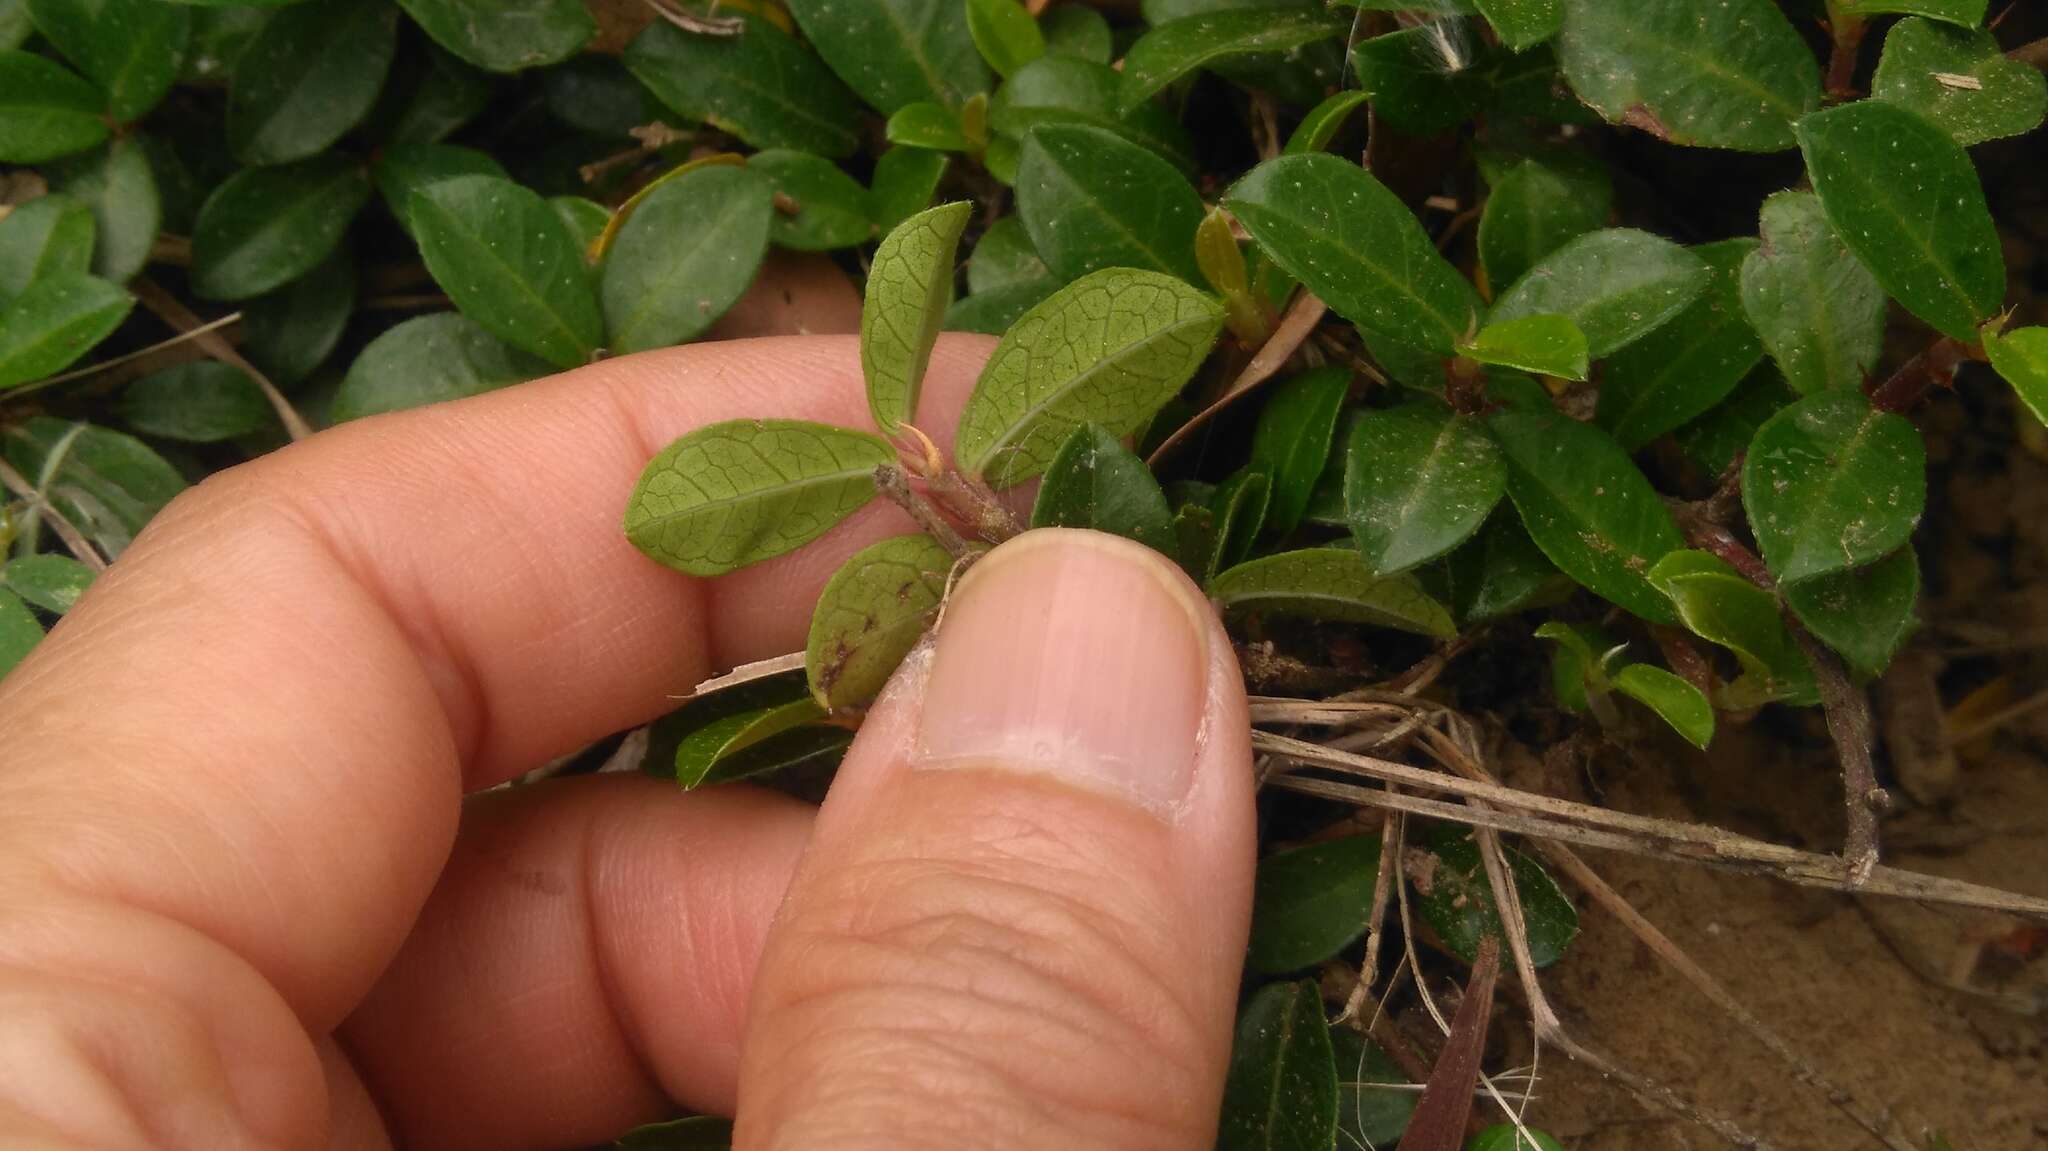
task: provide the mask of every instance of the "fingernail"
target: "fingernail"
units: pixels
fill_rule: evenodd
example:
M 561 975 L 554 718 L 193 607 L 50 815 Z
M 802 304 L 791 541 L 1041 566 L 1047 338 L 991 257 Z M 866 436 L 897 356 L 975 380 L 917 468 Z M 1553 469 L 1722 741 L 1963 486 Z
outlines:
M 1046 775 L 1127 798 L 1165 815 L 1191 790 L 1207 689 L 1209 628 L 1206 605 L 1170 561 L 1130 541 L 1096 532 L 1041 529 L 1007 542 L 973 567 L 958 585 L 940 626 L 924 700 L 914 765 L 927 768 L 980 767 Z

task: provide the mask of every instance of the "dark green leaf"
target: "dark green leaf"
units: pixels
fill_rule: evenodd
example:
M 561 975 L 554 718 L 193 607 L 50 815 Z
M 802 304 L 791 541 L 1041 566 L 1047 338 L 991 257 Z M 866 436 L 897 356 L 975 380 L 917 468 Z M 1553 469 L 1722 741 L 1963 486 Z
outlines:
M 1369 93 L 1355 90 L 1334 93 L 1308 112 L 1290 136 L 1283 150 L 1283 154 L 1292 155 L 1319 152 L 1327 149 L 1339 130 L 1355 110 L 1369 100 Z
M 6 461 L 25 476 L 35 477 L 50 499 L 109 559 L 119 556 L 150 518 L 187 486 L 179 472 L 137 438 L 90 424 L 35 417 L 5 430 Z M 33 526 L 20 531 L 20 538 L 34 539 Z M 23 518 L 33 522 L 33 511 Z
M 119 122 L 136 121 L 158 104 L 177 78 L 190 31 L 191 13 L 183 7 L 155 0 L 28 0 L 26 7 L 37 29 L 106 94 L 108 113 Z
M 1966 342 L 1975 340 L 1975 328 L 1998 312 L 2005 293 L 2005 269 L 1999 239 L 1969 156 L 1945 131 L 1911 111 L 1883 101 L 1865 100 L 1820 112 L 1800 122 L 1798 132 L 1810 177 L 1837 235 L 1895 299 L 1931 326 Z
M 1881 560 L 1861 568 L 1806 580 L 1785 589 L 1785 598 L 1795 615 L 1815 636 L 1842 655 L 1849 667 L 1859 675 L 1874 678 L 1882 673 L 1916 623 L 1914 615 L 1920 588 L 1919 564 L 1910 545 Z
M 1212 299 L 1175 278 L 1133 269 L 1108 269 L 1080 278 L 1026 313 L 1005 335 L 990 356 L 959 423 L 954 454 L 964 472 L 1002 489 L 1039 475 L 1071 431 L 1085 423 L 1098 423 L 1115 436 L 1132 435 L 1186 383 L 1208 354 L 1221 327 L 1221 309 Z
M 641 1126 L 614 1143 L 614 1151 L 730 1151 L 733 1126 L 731 1120 L 706 1115 Z
M 1040 15 L 1039 24 L 1049 52 L 1070 56 L 1105 65 L 1111 62 L 1113 51 L 1112 31 L 1104 17 L 1098 12 L 1082 3 L 1076 2 L 1054 7 Z
M 555 118 L 581 132 L 616 138 L 628 138 L 632 130 L 661 118 L 647 91 L 617 59 L 592 53 L 578 56 L 542 73 L 542 82 L 548 109 Z
M 1174 555 L 1176 544 L 1172 516 L 1163 492 L 1144 462 L 1107 431 L 1091 423 L 1075 430 L 1060 448 L 1045 471 L 1031 517 L 1031 526 L 1093 529 L 1130 538 L 1166 555 Z
M 870 434 L 793 420 L 741 421 L 712 424 L 678 439 L 649 462 L 635 488 L 625 514 L 625 533 L 642 552 L 670 567 L 698 576 L 718 575 L 793 550 L 813 540 L 873 499 L 876 468 L 897 458 L 893 446 Z
M 1508 476 L 1499 450 L 1473 416 L 1457 415 L 1434 403 L 1419 403 L 1365 413 L 1353 427 L 1349 444 L 1345 494 L 1346 516 L 1366 567 L 1383 574 L 1405 571 L 1451 550 L 1478 530 L 1504 494 Z
M 1258 862 L 1248 960 L 1253 970 L 1275 975 L 1311 967 L 1335 956 L 1365 933 L 1372 905 L 1381 848 L 1380 836 L 1362 834 L 1277 852 Z
M 881 541 L 854 554 L 829 580 L 819 598 L 812 617 L 806 649 L 806 679 L 815 701 L 832 711 L 863 707 L 877 697 L 899 664 L 937 619 L 956 562 L 953 556 L 929 536 L 916 533 Z
M 1671 600 L 1683 624 L 1696 635 L 1733 651 L 1745 674 L 1753 678 L 1761 697 L 1785 699 L 1801 706 L 1819 702 L 1812 671 L 1785 624 L 1776 597 L 1739 574 L 1731 565 L 1706 552 L 1680 549 L 1665 556 L 1650 570 L 1648 580 Z
M 858 106 L 854 97 L 812 52 L 765 19 L 730 11 L 746 21 L 743 33 L 733 36 L 697 36 L 658 20 L 632 41 L 622 56 L 625 65 L 662 103 L 690 120 L 706 120 L 757 148 L 786 147 L 837 158 L 849 155 L 858 147 Z
M 178 79 L 180 83 L 192 84 L 229 82 L 243 52 L 272 14 L 264 6 L 196 6 L 191 13 L 191 24 Z
M 546 375 L 554 369 L 547 362 L 506 345 L 473 321 L 455 312 L 409 318 L 378 336 L 357 357 L 335 395 L 331 415 L 335 422 L 462 398 Z
M 1222 60 L 1266 53 L 1291 53 L 1307 45 L 1345 35 L 1351 24 L 1349 17 L 1308 8 L 1284 9 L 1225 9 L 1168 21 L 1147 30 L 1126 52 L 1123 64 L 1122 106 L 1128 109 L 1148 100 L 1180 78 Z
M 1697 246 L 1692 250 L 1709 268 L 1710 277 L 1702 294 L 1674 319 L 1617 353 L 1609 362 L 1599 392 L 1597 420 L 1626 450 L 1635 451 L 1711 409 L 1733 391 L 1763 357 L 1763 346 L 1749 322 L 1741 301 L 1741 275 L 1746 259 L 1761 250 L 1755 239 L 1735 239 Z
M 1332 38 L 1285 51 L 1229 56 L 1216 60 L 1207 68 L 1235 85 L 1264 93 L 1286 106 L 1297 107 L 1312 105 L 1337 88 L 1345 87 L 1345 45 Z M 1147 24 L 1157 27 L 1199 16 L 1240 9 L 1261 9 L 1276 15 L 1288 10 L 1322 6 L 1313 0 L 1146 0 L 1141 7 Z
M 244 308 L 244 353 L 276 384 L 291 386 L 309 377 L 334 351 L 355 307 L 357 274 L 352 252 L 340 248 L 323 265 L 288 286 L 252 302 Z
M 315 0 L 290 7 L 267 22 L 242 57 L 229 92 L 228 138 L 235 155 L 247 165 L 271 165 L 303 159 L 324 151 L 368 114 L 383 84 L 396 48 L 398 19 L 396 9 L 360 0 Z
M 35 164 L 92 148 L 108 138 L 109 129 L 102 117 L 104 99 L 90 83 L 51 60 L 19 50 L 0 51 L 0 164 Z
M 1964 27 L 1975 27 L 1984 23 L 1990 0 L 1838 0 L 1840 10 L 1847 16 L 1864 17 L 1882 14 L 1912 14 L 1949 22 Z
M 956 108 L 970 96 L 988 89 L 989 77 L 961 15 L 960 0 L 867 0 L 853 5 L 834 0 L 790 0 L 786 5 L 803 31 L 834 71 L 868 103 L 886 116 L 912 101 L 928 100 Z
M 59 616 L 68 613 L 96 577 L 93 569 L 69 556 L 51 553 L 23 556 L 0 566 L 0 585 L 30 604 Z
M 990 291 L 1012 284 L 1042 280 L 1048 276 L 1048 269 L 1039 256 L 1021 222 L 1015 215 L 1008 215 L 998 219 L 984 231 L 968 260 L 966 274 L 969 291 L 976 293 Z
M 1487 324 L 1470 342 L 1459 349 L 1461 354 L 1480 363 L 1516 368 L 1540 374 L 1584 381 L 1589 369 L 1589 352 L 1585 335 L 1570 318 L 1560 315 L 1536 314 Z
M 2017 395 L 2038 420 L 2048 423 L 2048 327 L 2027 327 L 2000 335 L 1986 336 L 1985 347 L 1992 366 L 2012 387 Z
M 885 138 L 893 144 L 930 150 L 965 152 L 974 150 L 975 145 L 964 134 L 960 117 L 955 111 L 935 102 L 921 101 L 903 106 L 890 116 L 885 126 Z
M 63 272 L 39 279 L 0 310 L 0 389 L 10 388 L 56 374 L 72 364 L 118 328 L 134 304 L 124 289 L 85 273 Z
M 1251 455 L 1252 465 L 1271 476 L 1272 494 L 1265 529 L 1275 537 L 1291 534 L 1301 521 L 1317 484 L 1331 458 L 1338 418 L 1352 379 L 1350 369 L 1332 365 L 1305 372 L 1274 387 L 1256 424 Z
M 2039 126 L 2048 110 L 2048 83 L 2034 66 L 2006 56 L 1994 36 L 1982 30 L 1950 27 L 1911 17 L 1894 25 L 1886 37 L 1882 57 L 1872 82 L 1871 96 L 1911 109 L 1939 125 L 1964 146 L 2028 132 Z
M 766 250 L 773 207 L 767 178 L 747 168 L 716 165 L 693 170 L 656 188 L 628 217 L 606 258 L 602 276 L 603 311 L 613 353 L 626 353 L 677 344 L 696 338 L 732 306 L 752 282 Z
M 1036 19 L 1016 0 L 966 0 L 966 20 L 971 37 L 983 59 L 1001 76 L 1009 76 L 1046 53 L 1047 47 L 1044 35 Z
M 1326 1151 L 1335 1146 L 1339 1099 L 1337 1070 L 1322 1003 L 1314 981 L 1271 984 L 1254 993 L 1239 1016 L 1225 1087 L 1217 1151 Z
M 564 368 L 583 364 L 604 341 L 604 324 L 580 250 L 559 217 L 540 195 L 494 175 L 471 175 L 432 182 L 414 190 L 407 203 L 427 269 L 460 310 L 502 340 Z M 652 240 L 627 248 L 644 258 L 660 258 Z M 648 213 L 644 204 L 628 226 L 639 224 Z M 620 343 L 621 351 L 647 346 Z
M 1472 1138 L 1464 1151 L 1564 1151 L 1563 1147 L 1555 1138 L 1540 1130 L 1527 1127 L 1525 1135 L 1512 1124 L 1499 1124 L 1484 1129 Z
M 253 379 L 240 369 L 217 361 L 197 361 L 157 371 L 131 384 L 121 396 L 120 417 L 137 432 L 149 436 L 195 443 L 212 443 L 251 434 L 273 423 L 276 414 Z
M 1216 487 L 1209 500 L 1210 521 L 1214 531 L 1214 543 L 1204 568 L 1204 577 L 1212 577 L 1220 571 L 1241 564 L 1249 558 L 1264 528 L 1271 504 L 1272 488 L 1271 476 L 1255 466 L 1247 466 L 1232 475 Z
M 355 215 L 370 195 L 370 182 L 358 163 L 331 153 L 289 165 L 244 170 L 219 187 L 202 207 L 193 238 L 192 289 L 208 299 L 241 300 L 260 296 L 313 270 L 335 250 Z
M 1761 211 L 1762 245 L 1745 259 L 1741 271 L 1741 299 L 1746 314 L 1788 382 L 1802 394 L 1861 385 L 1880 354 L 1887 302 L 1884 289 L 1833 231 L 1817 197 L 1807 192 L 1779 192 L 1766 200 Z
M 1324 153 L 1280 157 L 1263 163 L 1229 190 L 1223 202 L 1279 266 L 1327 302 L 1336 313 L 1365 328 L 1394 334 L 1440 355 L 1451 355 L 1458 343 L 1475 329 L 1479 304 L 1473 289 L 1444 258 L 1400 199 L 1359 166 Z
M 87 203 L 94 213 L 98 232 L 92 261 L 95 275 L 123 284 L 146 266 L 163 217 L 158 185 L 141 141 L 133 137 L 117 140 L 104 149 L 66 161 L 45 171 L 53 188 Z
M 1456 635 L 1448 612 L 1407 575 L 1376 577 L 1353 549 L 1321 548 L 1281 553 L 1244 563 L 1218 574 L 1208 588 L 1213 599 L 1227 610 L 1360 623 L 1445 638 Z
M 1339 1081 L 1339 1149 L 1392 1148 L 1405 1131 L 1420 1096 L 1407 1088 L 1408 1081 L 1392 1058 L 1352 1028 L 1332 1028 L 1331 1037 Z
M 997 336 L 1003 335 L 1031 309 L 1046 300 L 1061 287 L 1060 282 L 1048 273 L 1038 279 L 1002 285 L 955 301 L 946 314 L 943 330 L 971 332 Z
M 1774 414 L 1798 398 L 1774 367 L 1766 362 L 1753 371 L 1721 405 L 1674 433 L 1673 437 L 1695 467 L 1709 480 L 1721 477 L 1748 447 L 1758 428 Z
M 1675 731 L 1696 747 L 1704 750 L 1713 739 L 1715 721 L 1712 707 L 1706 696 L 1698 687 L 1669 671 L 1646 664 L 1634 664 L 1622 668 L 1613 678 L 1614 689 L 1651 709 Z
M 1500 934 L 1501 922 L 1474 832 L 1461 826 L 1435 825 L 1417 837 L 1431 858 L 1426 864 L 1409 864 L 1409 877 L 1422 918 L 1448 950 L 1468 962 L 1475 960 L 1483 937 Z M 1577 911 L 1553 878 L 1533 860 L 1514 849 L 1503 849 L 1522 909 L 1531 959 L 1539 969 L 1557 962 L 1577 933 Z
M 1791 125 L 1820 105 L 1822 85 L 1813 53 L 1772 0 L 1722 0 L 1706 6 L 1691 0 L 1648 0 L 1619 6 L 1608 0 L 1565 0 L 1565 24 L 1555 43 L 1562 70 L 1578 94 L 1611 122 L 1630 124 L 1674 143 L 1760 152 L 1787 150 L 1795 143 Z
M 0 0 L 0 49 L 16 49 L 27 40 L 35 31 L 28 14 L 25 0 Z
M 82 274 L 90 272 L 97 225 L 89 206 L 64 194 L 49 194 L 19 205 L 0 219 L 0 307 L 17 296 L 38 279 L 61 274 Z
M 427 34 L 454 55 L 488 71 L 508 72 L 555 63 L 571 56 L 592 37 L 598 28 L 582 0 L 397 0 L 400 5 Z
M 973 204 L 963 201 L 929 209 L 905 221 L 890 233 L 877 250 L 866 285 L 861 324 L 861 357 L 869 407 L 878 427 L 893 435 L 900 424 L 915 421 L 924 374 L 954 292 L 956 245 L 973 212 Z
M 770 180 L 775 209 L 769 219 L 769 240 L 778 246 L 801 251 L 824 251 L 856 246 L 868 241 L 873 230 L 867 190 L 835 164 L 812 154 L 772 148 L 748 158 L 747 166 Z
M 1902 416 L 1873 410 L 1860 392 L 1845 390 L 1812 395 L 1777 414 L 1758 431 L 1746 457 L 1743 474 L 1743 501 L 1765 562 L 1783 585 L 1861 566 L 1894 551 L 1907 540 L 1919 520 L 1925 501 L 1925 450 L 1918 430 Z
M 1480 92 L 1472 45 L 1457 32 L 1457 24 L 1428 22 L 1353 43 L 1350 57 L 1361 90 L 1371 93 L 1375 116 L 1399 130 L 1416 135 L 1432 135 L 1446 130 L 1475 113 Z
M 825 717 L 825 711 L 814 699 L 804 698 L 774 707 L 725 717 L 686 735 L 679 743 L 674 760 L 677 781 L 685 790 L 740 779 L 784 766 L 779 760 L 767 762 L 743 757 L 743 753 L 762 748 Z M 851 733 L 840 729 L 827 729 L 832 736 L 850 740 Z
M 40 622 L 16 594 L 0 588 L 0 678 L 12 671 L 42 640 L 44 632 Z
M 905 219 L 929 206 L 950 162 L 946 155 L 909 147 L 896 147 L 884 152 L 876 161 L 869 192 L 869 213 L 880 234 L 886 235 Z
M 601 204 L 583 197 L 571 195 L 549 197 L 548 203 L 569 231 L 579 249 L 588 252 L 601 236 L 610 223 L 612 211 Z
M 367 122 L 369 131 L 390 144 L 439 142 L 483 113 L 494 93 L 492 77 L 431 44 L 420 44 L 417 51 L 407 51 L 402 41 L 398 62 Z M 612 70 L 643 106 L 646 102 L 643 89 L 612 60 L 606 59 Z M 653 118 L 650 113 L 639 122 Z
M 1606 222 L 1612 199 L 1611 183 L 1604 167 L 1568 156 L 1528 157 L 1505 169 L 1493 182 L 1482 212 L 1478 233 L 1479 254 L 1489 282 L 1498 290 L 1512 284 L 1539 261 L 1573 239 L 1599 228 Z
M 1506 47 L 1518 52 L 1549 39 L 1559 32 L 1563 19 L 1563 0 L 1474 0 Z
M 1584 332 L 1592 358 L 1605 358 L 1671 320 L 1702 294 L 1712 275 L 1700 257 L 1667 240 L 1633 229 L 1606 229 L 1582 235 L 1537 262 L 1497 299 L 1488 322 L 1493 323 L 1535 314 L 1560 314 L 1569 318 Z
M 1556 602 L 1568 596 L 1573 586 L 1539 550 L 1512 509 L 1497 510 L 1478 533 L 1448 556 L 1443 571 L 1453 609 L 1460 621 L 1477 624 Z
M 1040 124 L 1077 123 L 1109 130 L 1160 155 L 1185 172 L 1192 170 L 1192 142 L 1187 132 L 1163 105 L 1148 103 L 1125 113 L 1120 112 L 1121 77 L 1113 68 L 1078 58 L 1048 54 L 1021 69 L 995 92 L 989 107 L 990 127 L 1012 139 L 1020 139 Z M 993 144 L 988 161 L 993 171 L 995 161 Z
M 1016 182 L 1017 212 L 1048 268 L 1067 281 L 1107 267 L 1143 268 L 1201 283 L 1194 259 L 1194 237 L 1204 214 L 1196 192 L 1173 167 L 1145 149 L 1102 129 L 1072 124 L 1043 126 L 1033 131 L 1024 143 Z
M 1625 451 L 1605 432 L 1555 413 L 1508 409 L 1492 414 L 1488 423 L 1508 462 L 1508 491 L 1532 539 L 1551 561 L 1583 586 L 1652 623 L 1677 623 L 1670 603 L 1647 582 L 1645 574 L 1661 556 L 1684 545 L 1669 510 Z

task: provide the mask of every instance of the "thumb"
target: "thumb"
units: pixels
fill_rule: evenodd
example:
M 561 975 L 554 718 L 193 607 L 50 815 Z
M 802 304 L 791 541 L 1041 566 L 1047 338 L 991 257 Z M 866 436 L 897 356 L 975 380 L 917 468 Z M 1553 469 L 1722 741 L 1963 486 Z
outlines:
M 754 987 L 742 1052 L 736 1148 L 1026 1148 L 1207 1149 L 1213 1141 L 1248 921 L 1255 844 L 1247 711 L 1229 641 L 1193 583 L 1159 555 L 1111 535 L 1047 529 L 1000 546 L 959 581 L 933 644 L 907 660 L 846 757 L 767 942 Z

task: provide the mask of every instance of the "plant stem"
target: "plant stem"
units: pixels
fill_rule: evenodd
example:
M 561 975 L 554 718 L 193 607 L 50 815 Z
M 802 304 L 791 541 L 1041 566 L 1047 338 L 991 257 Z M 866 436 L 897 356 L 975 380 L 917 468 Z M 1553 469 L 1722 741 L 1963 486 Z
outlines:
M 2048 36 L 2020 46 L 2007 54 L 2011 59 L 2040 69 L 2048 70 Z
M 1868 391 L 1869 401 L 1878 410 L 1893 413 L 1905 413 L 1918 406 L 1935 386 L 1950 387 L 1962 363 L 1971 358 L 1969 347 L 1952 337 L 1942 336 L 1900 367 L 1888 378 Z
M 875 482 L 879 493 L 902 510 L 957 560 L 966 556 L 970 549 L 967 542 L 935 506 L 912 488 L 908 474 L 899 464 L 887 463 L 876 467 Z
M 130 283 L 130 288 L 145 307 L 177 331 L 191 334 L 200 347 L 216 359 L 240 369 L 255 382 L 277 415 L 291 440 L 296 442 L 313 435 L 313 429 L 268 378 L 216 331 L 199 331 L 207 326 L 187 307 L 159 285 L 144 277 L 138 277 Z
M 1868 25 L 1859 17 L 1839 12 L 1835 4 L 1829 3 L 1832 46 L 1827 68 L 1825 84 L 1827 96 L 1836 99 L 1851 99 L 1856 95 L 1853 84 L 1861 46 Z
M 1863 886 L 1880 858 L 1877 814 L 1891 805 L 1888 793 L 1877 784 L 1872 753 L 1873 727 L 1867 692 L 1854 685 L 1840 658 L 1787 612 L 1786 623 L 1814 672 L 1829 730 L 1835 744 L 1842 770 L 1847 831 L 1843 850 L 1851 887 Z
M 108 565 L 106 561 L 72 522 L 48 499 L 46 495 L 6 462 L 0 460 L 0 483 L 34 508 L 48 523 L 73 556 L 95 572 L 104 571 Z

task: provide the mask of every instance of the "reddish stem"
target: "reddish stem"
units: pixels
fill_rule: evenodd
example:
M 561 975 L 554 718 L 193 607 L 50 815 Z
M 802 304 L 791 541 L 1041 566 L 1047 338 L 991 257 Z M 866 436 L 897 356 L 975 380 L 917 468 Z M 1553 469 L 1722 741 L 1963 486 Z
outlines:
M 1950 387 L 1960 366 L 1972 356 L 1969 347 L 1953 337 L 1942 336 L 1899 368 L 1888 378 L 1867 391 L 1872 406 L 1881 411 L 1903 414 L 1918 406 L 1934 387 Z

